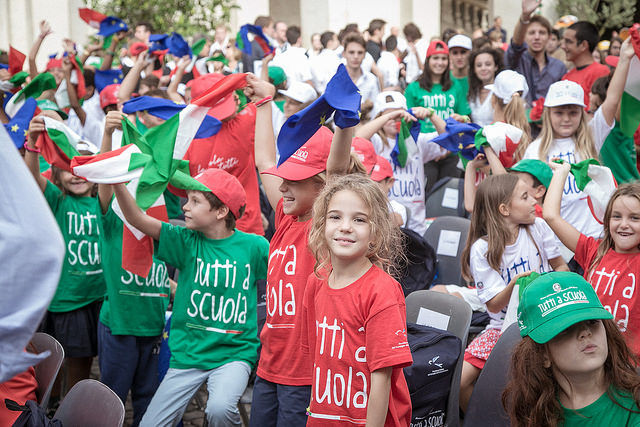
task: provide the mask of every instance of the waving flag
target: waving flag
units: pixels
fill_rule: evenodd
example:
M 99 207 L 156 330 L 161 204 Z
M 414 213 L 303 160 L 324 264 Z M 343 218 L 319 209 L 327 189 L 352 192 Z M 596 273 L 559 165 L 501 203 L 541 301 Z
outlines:
M 192 51 L 189 45 L 179 33 L 174 32 L 167 39 L 168 52 L 173 55 L 179 58 L 187 55 L 191 57 L 192 56 Z
M 59 121 L 46 116 L 42 116 L 45 126 L 45 131 L 40 134 L 36 142 L 36 147 L 41 150 L 42 157 L 50 164 L 67 171 L 72 172 L 70 165 L 72 157 L 79 156 L 79 150 L 86 150 L 95 153 L 99 151 L 98 147 L 88 141 L 84 140 L 77 134 L 63 123 Z
M 310 105 L 301 111 L 291 116 L 283 125 L 278 136 L 277 144 L 280 155 L 278 166 L 295 153 L 334 113 L 334 122 L 338 127 L 343 128 L 355 126 L 360 120 L 360 111 L 361 95 L 349 76 L 344 65 L 340 64 L 336 73 L 327 85 L 325 93 L 318 98 Z
M 80 18 L 84 21 L 90 26 L 95 29 L 100 29 L 100 25 L 107 17 L 107 16 L 94 10 L 87 8 L 79 8 L 79 14 Z
M 121 83 L 124 77 L 122 71 L 118 69 L 102 70 L 95 70 L 94 84 L 96 89 L 100 92 L 106 87 L 112 84 L 117 84 Z
M 461 123 L 452 118 L 446 119 L 446 132 L 437 136 L 431 141 L 451 152 L 458 153 L 463 160 L 472 160 L 479 153 L 475 146 L 475 136 L 480 126 L 474 123 Z
M 399 167 L 404 168 L 408 159 L 415 155 L 418 151 L 417 145 L 416 143 L 420 132 L 421 124 L 417 120 L 409 124 L 403 118 L 399 123 L 399 131 L 396 137 L 396 143 L 390 154 L 394 164 Z
M 597 160 L 593 159 L 589 159 L 575 164 L 571 164 L 570 173 L 575 177 L 576 186 L 588 196 L 588 200 L 589 206 L 594 217 L 598 222 L 602 223 L 607 204 L 617 186 L 615 179 L 610 169 L 599 164 Z
M 27 98 L 38 98 L 45 90 L 54 89 L 57 87 L 54 76 L 50 73 L 46 72 L 38 75 L 26 86 L 9 99 L 5 106 L 5 111 L 9 117 L 13 117 L 23 105 Z
M 29 124 L 37 108 L 37 104 L 34 98 L 28 98 L 20 109 L 8 123 L 3 125 L 17 148 L 22 148 L 23 145 L 28 134 L 28 130 Z
M 271 44 L 263 32 L 262 27 L 248 24 L 244 24 L 240 29 L 236 37 L 236 46 L 242 51 L 248 55 L 252 55 L 252 47 L 248 35 L 250 33 L 254 34 L 254 39 L 260 46 L 264 53 L 263 58 L 275 51 L 275 49 Z
M 631 60 L 623 94 L 621 99 L 620 110 L 620 123 L 622 132 L 629 137 L 633 137 L 640 124 L 640 24 L 635 23 L 629 31 L 633 47 L 635 51 L 635 55 Z
M 24 62 L 27 57 L 22 53 L 10 45 L 9 54 L 9 66 L 8 70 L 12 76 L 21 71 L 22 71 Z
M 515 163 L 513 157 L 523 134 L 522 130 L 504 122 L 496 122 L 478 130 L 475 136 L 475 146 L 480 152 L 484 152 L 482 147 L 488 145 L 495 151 L 504 167 L 509 168 Z

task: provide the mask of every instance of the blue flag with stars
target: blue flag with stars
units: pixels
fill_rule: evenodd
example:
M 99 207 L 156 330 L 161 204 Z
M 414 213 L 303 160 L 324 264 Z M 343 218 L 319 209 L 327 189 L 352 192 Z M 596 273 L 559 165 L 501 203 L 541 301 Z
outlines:
M 37 105 L 35 98 L 28 98 L 18 111 L 8 123 L 3 125 L 17 148 L 22 148 L 24 144 L 28 131 L 29 124 L 35 112 Z
M 117 84 L 121 83 L 124 77 L 122 70 L 116 69 L 112 69 L 108 70 L 95 70 L 94 82 L 95 88 L 100 92 L 107 86 L 113 84 Z
M 446 132 L 437 136 L 432 141 L 451 152 L 458 153 L 463 158 L 467 160 L 473 160 L 478 153 L 478 151 L 475 146 L 475 134 L 481 127 L 474 123 L 461 123 L 452 118 L 446 119 Z
M 121 31 L 128 31 L 128 27 L 126 23 L 120 19 L 112 16 L 108 16 L 107 18 L 100 22 L 98 35 L 106 37 L 117 33 Z
M 149 38 L 150 45 L 149 52 L 159 51 L 168 49 L 167 40 L 169 36 L 166 34 L 151 34 Z
M 327 85 L 325 93 L 318 98 L 306 108 L 290 117 L 283 125 L 278 136 L 277 145 L 280 155 L 278 166 L 286 160 L 312 136 L 333 115 L 335 124 L 341 128 L 353 127 L 360 122 L 360 112 L 361 96 L 358 89 L 349 76 L 344 65 L 340 64 L 336 73 Z

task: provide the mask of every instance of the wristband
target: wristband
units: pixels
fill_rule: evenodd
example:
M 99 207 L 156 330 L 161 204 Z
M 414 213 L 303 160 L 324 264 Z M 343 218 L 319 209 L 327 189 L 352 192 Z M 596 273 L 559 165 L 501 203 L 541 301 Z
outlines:
M 36 148 L 31 148 L 29 145 L 28 141 L 26 142 L 25 142 L 23 146 L 25 150 L 26 150 L 30 152 L 37 153 L 41 153 L 41 150 Z
M 110 56 L 114 56 L 115 54 L 115 52 L 110 51 L 106 51 L 105 54 Z
M 273 97 L 272 96 L 268 96 L 255 103 L 256 107 L 259 107 L 268 103 L 272 101 L 273 99 Z
M 428 113 L 427 118 L 431 118 L 435 112 L 434 108 L 428 107 L 427 108 Z
M 522 14 L 519 19 L 522 24 L 525 25 L 529 25 L 531 21 L 530 22 L 530 17 L 529 15 L 529 19 L 525 21 L 522 18 Z

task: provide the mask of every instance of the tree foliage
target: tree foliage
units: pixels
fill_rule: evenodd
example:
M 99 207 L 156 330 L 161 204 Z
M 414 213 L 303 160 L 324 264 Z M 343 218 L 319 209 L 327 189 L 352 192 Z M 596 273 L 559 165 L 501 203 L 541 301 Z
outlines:
M 184 36 L 189 36 L 200 33 L 208 33 L 221 23 L 228 23 L 232 9 L 239 7 L 234 0 L 85 0 L 88 7 L 107 15 L 121 18 L 131 27 L 140 22 L 149 22 L 153 27 L 154 33 L 163 33 L 173 31 L 180 33 Z
M 568 15 L 575 15 L 581 20 L 589 21 L 595 24 L 599 29 L 601 36 L 611 30 L 618 30 L 623 27 L 628 27 L 633 24 L 634 16 L 637 7 L 636 0 L 558 0 L 556 6 L 556 10 L 559 16 Z

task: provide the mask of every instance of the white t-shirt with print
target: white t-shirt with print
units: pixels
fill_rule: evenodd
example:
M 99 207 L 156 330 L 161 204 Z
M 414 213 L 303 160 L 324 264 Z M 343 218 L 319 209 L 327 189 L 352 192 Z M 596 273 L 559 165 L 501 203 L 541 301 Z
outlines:
M 384 145 L 382 139 L 378 134 L 374 134 L 371 139 L 377 154 L 388 160 L 392 164 L 395 181 L 389 195 L 389 200 L 395 200 L 405 206 L 409 212 L 409 217 L 407 227 L 421 235 L 426 231 L 425 214 L 425 185 L 424 164 L 446 153 L 446 150 L 431 141 L 438 133 L 420 133 L 417 142 L 418 151 L 414 156 L 408 159 L 404 168 L 394 165 L 391 155 L 396 140 L 387 138 L 387 145 Z
M 511 245 L 506 246 L 500 264 L 500 271 L 496 271 L 489 266 L 487 258 L 488 242 L 483 239 L 479 239 L 473 243 L 470 254 L 470 268 L 476 287 L 479 299 L 485 304 L 492 299 L 506 287 L 513 277 L 523 272 L 532 271 L 539 273 L 547 272 L 552 270 L 548 260 L 561 256 L 555 240 L 555 235 L 543 219 L 536 218 L 534 224 L 529 227 L 530 237 L 525 227 L 521 227 L 516 242 Z M 487 312 L 491 319 L 486 329 L 501 329 L 508 306 L 506 306 L 498 313 Z
M 570 173 L 565 183 L 561 206 L 561 216 L 580 232 L 590 237 L 599 238 L 603 229 L 602 224 L 598 223 L 591 213 L 588 203 L 587 195 L 578 189 L 574 177 Z M 552 143 L 546 158 L 541 160 L 547 162 L 553 158 L 559 158 L 574 164 L 584 160 L 575 150 L 575 143 L 573 138 L 556 138 Z M 613 127 L 614 122 L 610 127 L 606 122 L 600 108 L 595 113 L 593 118 L 588 124 L 594 140 L 596 151 L 599 153 L 609 133 Z M 541 142 L 540 137 L 530 144 L 526 150 L 523 159 L 539 159 L 538 153 Z

